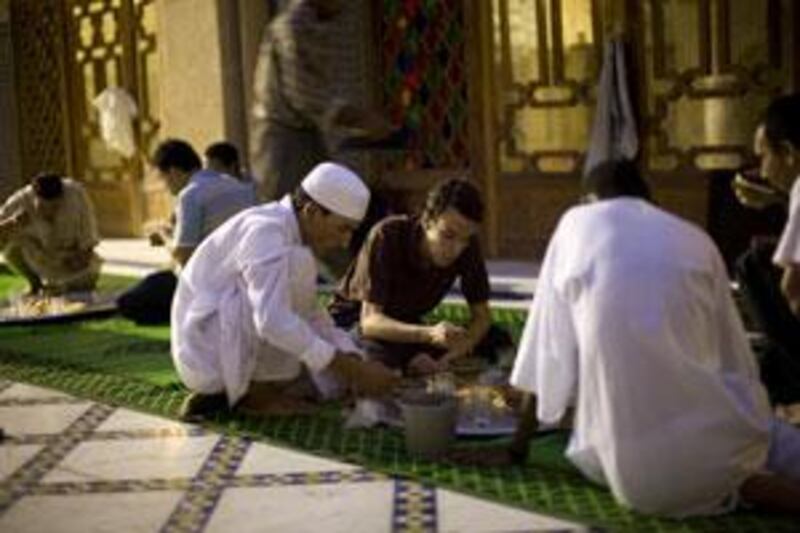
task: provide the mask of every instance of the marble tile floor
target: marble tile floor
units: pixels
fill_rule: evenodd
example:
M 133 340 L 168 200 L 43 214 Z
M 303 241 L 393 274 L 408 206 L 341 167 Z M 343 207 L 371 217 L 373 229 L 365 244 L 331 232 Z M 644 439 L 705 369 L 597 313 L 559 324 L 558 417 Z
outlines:
M 584 531 L 583 526 L 402 479 L 397 479 L 352 465 L 237 437 L 221 435 L 203 428 L 76 398 L 58 392 L 24 384 L 0 381 L 0 425 L 7 436 L 0 446 L 0 532 L 169 532 L 198 531 L 221 532 L 325 532 L 440 531 L 445 532 Z

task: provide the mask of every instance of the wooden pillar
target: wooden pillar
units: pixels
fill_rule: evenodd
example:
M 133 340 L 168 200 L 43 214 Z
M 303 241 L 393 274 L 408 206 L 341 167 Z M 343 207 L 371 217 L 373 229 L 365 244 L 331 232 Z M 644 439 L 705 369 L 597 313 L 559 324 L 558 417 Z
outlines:
M 800 92 L 800 5 L 796 2 L 792 2 L 790 7 L 791 11 L 790 15 L 792 19 L 790 36 L 791 42 L 790 52 L 791 56 L 789 60 L 792 66 L 792 91 L 796 92 Z
M 240 53 L 240 62 L 242 107 L 245 129 L 240 147 L 242 162 L 249 169 L 248 153 L 250 112 L 252 108 L 253 92 L 253 76 L 257 60 L 259 47 L 264 29 L 271 15 L 269 3 L 264 1 L 255 2 L 251 0 L 238 0 L 238 34 Z
M 497 111 L 494 96 L 496 92 L 493 59 L 493 35 L 492 2 L 484 0 L 465 0 L 465 18 L 468 34 L 473 37 L 468 40 L 470 102 L 470 149 L 473 173 L 482 187 L 486 209 L 484 224 L 484 231 L 487 256 L 494 257 L 498 256 L 499 236 L 498 193 L 499 167 L 497 151 Z
M 246 91 L 244 83 L 244 72 L 240 24 L 241 16 L 239 3 L 235 1 L 223 0 L 217 0 L 219 38 L 223 99 L 225 103 L 224 119 L 225 123 L 226 140 L 239 147 L 240 155 L 246 157 L 248 143 L 247 124 Z
M 230 121 L 225 118 L 231 105 L 226 100 L 224 81 L 224 63 L 219 6 L 217 0 L 172 0 L 157 3 L 159 31 L 160 81 L 160 116 L 162 120 L 159 137 L 178 137 L 188 140 L 199 151 L 212 142 L 227 138 Z
M 23 183 L 20 174 L 18 138 L 15 91 L 13 74 L 14 70 L 11 37 L 10 4 L 9 0 L 0 0 L 0 124 L 4 125 L 0 130 L 0 203 Z

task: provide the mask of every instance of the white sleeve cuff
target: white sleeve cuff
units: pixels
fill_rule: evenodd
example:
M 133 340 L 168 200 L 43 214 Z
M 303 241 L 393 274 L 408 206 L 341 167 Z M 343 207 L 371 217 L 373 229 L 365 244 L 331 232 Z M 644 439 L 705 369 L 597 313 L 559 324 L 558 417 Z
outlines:
M 329 365 L 335 354 L 336 350 L 333 345 L 319 338 L 315 338 L 312 342 L 310 347 L 304 352 L 300 356 L 301 361 L 306 365 L 309 370 L 317 372 L 323 370 Z

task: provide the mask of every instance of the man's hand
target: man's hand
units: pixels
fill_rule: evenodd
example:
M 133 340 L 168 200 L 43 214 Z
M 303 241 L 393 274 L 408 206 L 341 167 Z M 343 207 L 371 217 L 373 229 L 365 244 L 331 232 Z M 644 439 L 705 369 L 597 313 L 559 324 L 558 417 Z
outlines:
M 148 237 L 150 245 L 154 247 L 158 247 L 166 245 L 166 242 L 162 233 L 158 232 L 151 232 Z
M 393 130 L 393 124 L 376 111 L 359 107 L 349 104 L 345 104 L 338 107 L 328 119 L 328 129 L 335 129 L 340 128 L 349 131 L 351 135 L 375 139 L 379 139 L 388 136 Z
M 337 353 L 329 365 L 330 370 L 349 385 L 357 395 L 377 397 L 391 394 L 401 381 L 401 377 L 377 361 L 361 361 L 358 356 L 353 354 Z
M 0 240 L 5 240 L 11 237 L 16 232 L 23 228 L 30 221 L 30 217 L 26 211 L 23 210 L 0 221 Z
M 428 343 L 440 348 L 451 349 L 455 347 L 458 342 L 462 341 L 465 337 L 467 332 L 463 327 L 458 326 L 446 321 L 442 321 L 433 326 L 429 327 L 428 332 Z
M 157 247 L 166 246 L 170 244 L 172 240 L 174 228 L 174 219 L 170 224 L 162 223 L 152 226 L 151 227 L 152 229 L 148 235 L 148 239 L 151 246 Z
M 782 203 L 784 199 L 782 194 L 767 184 L 763 184 L 746 179 L 742 174 L 737 174 L 731 185 L 734 192 L 739 202 L 746 207 L 754 209 L 763 209 L 770 206 Z
M 469 338 L 465 336 L 453 343 L 450 348 L 442 357 L 439 361 L 445 367 L 455 360 L 466 356 L 472 353 L 474 347 Z

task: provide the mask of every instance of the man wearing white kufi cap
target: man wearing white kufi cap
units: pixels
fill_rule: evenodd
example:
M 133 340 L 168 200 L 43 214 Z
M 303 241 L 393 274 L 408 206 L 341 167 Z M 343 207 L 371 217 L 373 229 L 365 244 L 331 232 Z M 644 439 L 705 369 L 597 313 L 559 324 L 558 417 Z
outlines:
M 238 404 L 246 408 L 270 412 L 301 388 L 325 397 L 341 383 L 364 395 L 378 395 L 389 392 L 398 379 L 380 363 L 364 362 L 354 355 L 357 349 L 348 335 L 334 326 L 328 314 L 317 303 L 316 284 L 317 274 L 316 257 L 347 244 L 352 232 L 365 215 L 370 193 L 359 177 L 343 166 L 323 162 L 310 172 L 291 196 L 241 212 L 214 231 L 197 249 L 180 276 L 172 311 L 172 352 L 175 366 L 183 382 L 193 393 L 183 405 L 182 416 L 191 418 Z

